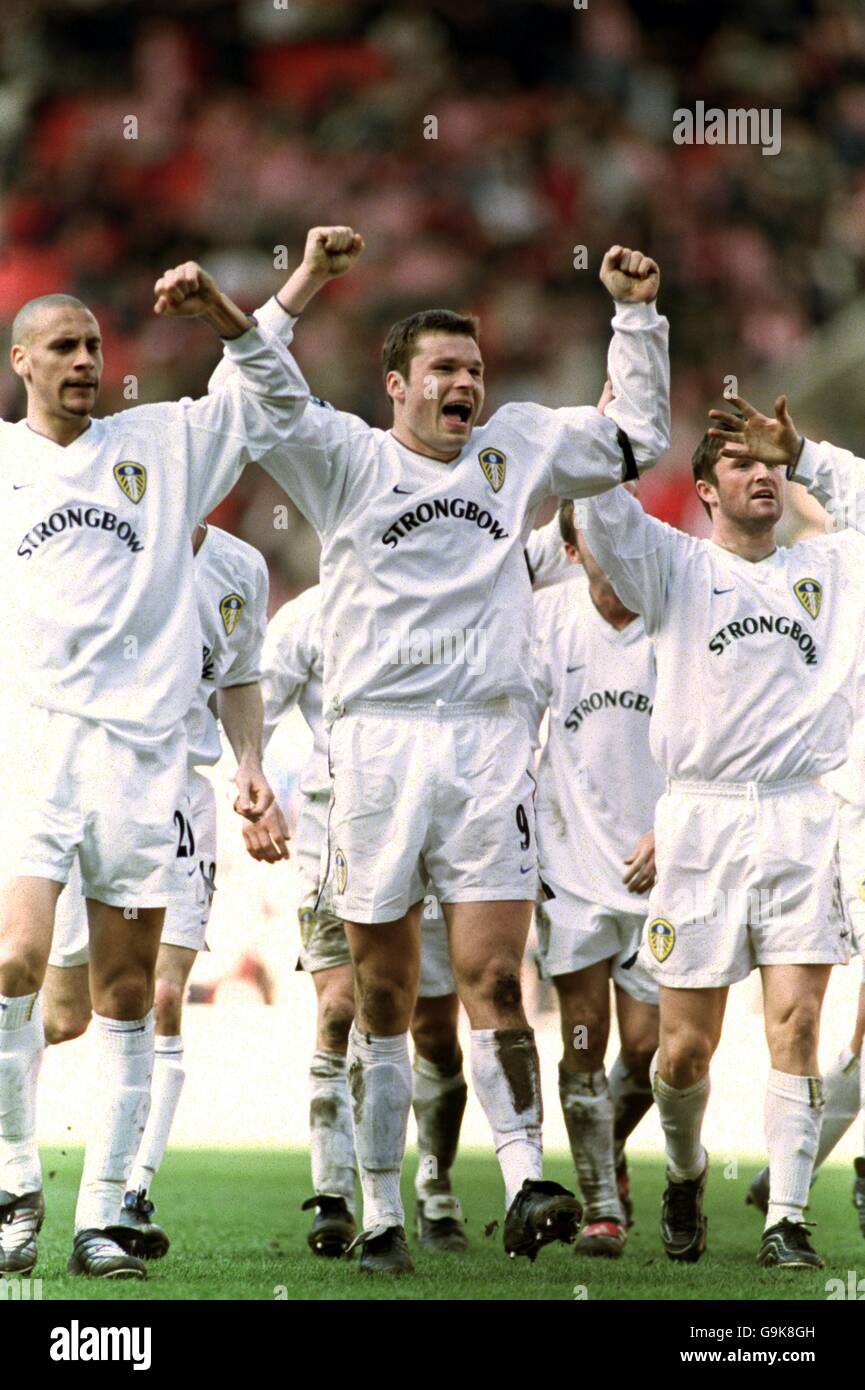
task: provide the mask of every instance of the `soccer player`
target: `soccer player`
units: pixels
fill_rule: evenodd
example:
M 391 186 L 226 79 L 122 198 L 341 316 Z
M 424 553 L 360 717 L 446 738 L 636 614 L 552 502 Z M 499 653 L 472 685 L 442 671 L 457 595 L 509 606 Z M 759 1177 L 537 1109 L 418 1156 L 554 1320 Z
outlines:
M 564 501 L 559 510 L 560 540 L 571 568 L 582 565 L 582 576 L 539 593 L 535 600 L 535 675 L 537 723 L 549 711 L 548 736 L 539 760 L 536 817 L 540 878 L 554 896 L 535 910 L 540 963 L 544 977 L 552 979 L 559 1001 L 563 1050 L 559 1071 L 559 1093 L 585 1208 L 585 1222 L 577 1246 L 578 1254 L 616 1258 L 624 1252 L 628 1215 L 621 1196 L 627 1197 L 623 1127 L 637 1123 L 636 1094 L 643 1096 L 642 1114 L 652 1102 L 648 1069 L 658 1041 L 658 986 L 635 959 L 646 914 L 634 897 L 648 892 L 654 880 L 653 819 L 664 782 L 648 748 L 648 732 L 655 690 L 654 654 L 641 619 L 621 602 L 596 563 L 574 519 L 574 503 Z M 610 1029 L 610 982 L 613 986 L 622 1048 L 614 1069 L 616 1096 L 603 1066 Z M 617 1189 L 617 1165 L 623 1191 Z
M 472 1027 L 472 1081 L 491 1126 L 505 1187 L 504 1249 L 533 1258 L 545 1242 L 574 1240 L 580 1207 L 573 1195 L 542 1178 L 541 1103 L 537 1055 L 520 997 L 520 965 L 538 886 L 529 723 L 532 596 L 523 549 L 534 511 L 548 495 L 577 497 L 604 489 L 652 464 L 668 443 L 667 322 L 656 313 L 659 267 L 641 252 L 614 246 L 604 257 L 600 276 L 615 303 L 608 371 L 617 398 L 603 416 L 593 407 L 552 409 L 529 403 L 504 405 L 481 427 L 485 380 L 475 317 L 429 309 L 393 325 L 383 347 L 384 384 L 393 409 L 393 428 L 385 431 L 315 401 L 285 430 L 283 443 L 262 462 L 322 537 L 324 701 L 334 793 L 329 822 L 327 891 L 347 929 L 359 1008 L 349 1038 L 348 1065 L 355 1142 L 364 1197 L 363 1270 L 410 1272 L 399 1183 L 412 1090 L 408 1037 L 420 966 L 420 906 L 428 887 L 444 906 L 456 986 Z M 263 313 L 288 342 L 298 315 L 326 282 L 352 267 L 363 242 L 350 228 L 315 228 L 308 235 L 303 262 Z
M 320 873 L 331 792 L 322 704 L 321 588 L 316 585 L 280 608 L 269 624 L 265 644 L 262 681 L 267 738 L 297 704 L 313 735 L 313 750 L 300 779 L 302 803 L 293 844 L 302 891 L 298 914 L 302 942 L 298 966 L 311 974 L 317 997 L 316 1047 L 310 1067 L 310 1146 L 314 1196 L 303 1205 L 316 1211 L 307 1241 L 314 1254 L 327 1257 L 343 1255 L 354 1239 L 355 1163 L 346 1073 L 346 1050 L 355 1007 L 352 965 L 344 924 L 323 905 L 316 909 L 320 893 Z M 458 1003 L 449 960 L 446 926 L 436 904 L 424 904 L 419 995 L 410 1025 L 415 1048 L 413 1071 L 413 1105 L 418 1131 L 419 1160 L 416 1178 L 416 1231 L 422 1249 L 461 1252 L 467 1245 L 459 1199 L 452 1191 L 450 1172 L 455 1158 L 467 1095 L 457 1031 Z M 258 823 L 244 826 L 244 838 L 252 857 L 269 863 L 286 857 L 286 843 L 278 823 L 279 808 L 275 801 Z
M 87 1165 L 102 1180 L 75 1240 L 70 1266 L 74 1272 L 98 1273 L 108 1227 L 117 1225 L 119 1203 L 147 1114 L 153 1055 L 153 973 L 165 908 L 171 898 L 176 844 L 175 811 L 183 802 L 186 761 L 183 722 L 201 670 L 189 537 L 194 525 L 229 490 L 244 464 L 269 452 L 306 400 L 280 343 L 238 310 L 203 269 L 191 261 L 168 272 L 155 284 L 157 314 L 201 318 L 223 336 L 235 370 L 224 392 L 195 401 L 138 406 L 106 419 L 93 418 L 103 364 L 98 322 L 83 303 L 68 295 L 50 295 L 22 306 L 13 324 L 11 362 L 27 389 L 26 419 L 0 425 L 0 474 L 5 497 L 0 513 L 0 579 L 8 620 L 3 624 L 0 670 L 14 673 L 16 715 L 5 728 L 0 770 L 3 816 L 0 912 L 0 1273 L 28 1274 L 35 1263 L 44 1203 L 35 1129 L 36 1079 L 44 1041 L 37 999 L 46 969 L 58 896 L 77 855 L 90 923 L 95 1076 Z
M 585 501 L 585 539 L 624 604 L 641 614 L 656 651 L 658 679 L 650 732 L 652 753 L 670 780 L 655 816 L 657 872 L 641 954 L 660 986 L 660 1043 L 652 1078 L 669 1160 L 660 1232 L 667 1255 L 673 1260 L 696 1261 L 706 1248 L 706 1223 L 702 1208 L 708 1160 L 700 1135 L 709 1093 L 709 1065 L 720 1036 L 729 985 L 760 967 L 770 1065 L 764 1119 L 772 1182 L 759 1260 L 763 1266 L 822 1267 L 802 1218 L 818 1141 L 822 1100 L 817 1051 L 821 1007 L 832 964 L 847 960 L 849 929 L 838 885 L 837 814 L 834 797 L 817 779 L 845 759 L 865 597 L 862 550 L 837 536 L 802 541 L 788 549 L 777 546 L 775 532 L 785 504 L 780 469 L 724 455 L 724 441 L 707 433 L 692 456 L 696 490 L 712 521 L 711 540 L 691 538 L 647 515 L 624 488 Z
M 110 1238 L 131 1256 L 160 1259 L 169 1249 L 168 1235 L 151 1220 L 155 1210 L 149 1191 L 163 1159 L 185 1079 L 181 1017 L 187 981 L 197 953 L 206 948 L 206 934 L 216 877 L 216 808 L 212 783 L 199 769 L 217 764 L 221 754 L 217 713 L 237 759 L 238 810 L 267 805 L 277 826 L 284 823 L 261 768 L 263 706 L 259 682 L 261 651 L 267 620 L 268 575 L 263 557 L 252 547 L 221 529 L 201 523 L 193 532 L 194 578 L 202 645 L 200 682 L 185 721 L 188 747 L 188 788 L 183 806 L 174 813 L 178 880 L 178 899 L 168 907 L 160 942 L 155 975 L 155 1046 L 150 1111 L 132 1168 L 117 1224 L 109 1229 Z M 76 868 L 57 906 L 54 937 L 43 993 L 43 1014 L 46 1042 L 57 1043 L 82 1035 L 91 1019 L 87 917 Z M 88 1226 L 88 1210 L 101 1179 L 86 1163 L 75 1226 L 80 1230 Z
M 709 431 L 723 442 L 725 456 L 741 461 L 748 459 L 787 469 L 787 478 L 802 483 L 823 504 L 838 523 L 865 531 L 865 462 L 825 442 L 817 445 L 800 436 L 789 414 L 786 396 L 776 400 L 774 418 L 764 416 L 742 398 L 732 398 L 739 412 L 709 411 L 720 427 Z M 823 780 L 839 799 L 839 855 L 843 889 L 856 945 L 865 965 L 865 740 L 865 719 L 859 716 L 854 727 L 846 763 Z M 815 1173 L 865 1106 L 865 1072 L 861 1060 L 865 1023 L 865 983 L 862 984 L 851 1040 L 824 1077 L 825 1104 L 815 1165 Z M 865 1142 L 862 1155 L 854 1159 L 853 1201 L 857 1211 L 860 1229 L 865 1236 Z M 751 1183 L 747 1200 L 765 1212 L 769 1184 L 769 1169 L 763 1169 Z

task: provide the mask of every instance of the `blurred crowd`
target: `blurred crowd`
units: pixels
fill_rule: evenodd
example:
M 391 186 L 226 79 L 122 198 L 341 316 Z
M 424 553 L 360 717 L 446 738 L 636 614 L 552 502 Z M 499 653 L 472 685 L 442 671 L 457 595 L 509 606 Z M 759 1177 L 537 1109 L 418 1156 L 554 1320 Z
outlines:
M 603 251 L 613 242 L 645 248 L 663 265 L 662 308 L 672 322 L 674 437 L 670 455 L 642 487 L 648 508 L 687 529 L 703 530 L 687 466 L 706 414 L 733 374 L 742 388 L 861 292 L 865 259 L 865 7 L 853 0 L 731 0 L 719 7 L 663 0 L 450 0 L 5 0 L 0 15 L 0 319 L 6 327 L 24 299 L 60 288 L 81 296 L 100 316 L 107 351 L 103 411 L 139 401 L 202 393 L 215 359 L 214 343 L 203 327 L 152 318 L 152 283 L 166 265 L 199 258 L 247 308 L 273 292 L 299 257 L 309 225 L 347 221 L 363 232 L 369 249 L 354 274 L 328 288 L 303 319 L 295 349 L 314 392 L 383 426 L 389 419 L 378 366 L 381 339 L 391 321 L 422 306 L 441 305 L 480 313 L 491 410 L 507 399 L 589 404 L 601 393 L 610 308 L 596 277 Z M 271 567 L 274 606 L 315 580 L 318 546 L 312 531 L 292 512 L 288 528 L 274 528 L 274 510 L 285 498 L 257 468 L 245 476 L 216 518 L 265 552 Z M 710 106 L 781 108 L 781 153 L 765 157 L 757 146 L 674 145 L 673 112 L 701 100 Z M 17 419 L 24 397 L 7 371 L 0 382 L 0 414 Z M 584 245 L 589 268 L 574 267 Z

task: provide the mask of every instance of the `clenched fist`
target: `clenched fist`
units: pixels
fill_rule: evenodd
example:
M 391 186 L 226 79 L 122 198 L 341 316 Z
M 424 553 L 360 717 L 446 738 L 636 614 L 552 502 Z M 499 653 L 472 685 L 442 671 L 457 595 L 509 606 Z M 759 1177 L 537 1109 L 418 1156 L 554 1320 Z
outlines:
M 650 303 L 657 297 L 660 283 L 660 273 L 658 264 L 638 250 L 613 246 L 605 254 L 600 273 L 600 279 L 615 301 L 626 303 Z
M 344 274 L 353 266 L 364 250 L 364 239 L 350 227 L 337 226 L 333 227 L 317 227 L 310 230 L 307 236 L 302 266 L 311 275 L 317 278 L 332 279 Z
M 154 311 L 157 315 L 176 316 L 198 316 L 204 314 L 222 298 L 214 279 L 197 263 L 190 261 L 165 272 L 155 284 L 154 289 L 156 300 Z

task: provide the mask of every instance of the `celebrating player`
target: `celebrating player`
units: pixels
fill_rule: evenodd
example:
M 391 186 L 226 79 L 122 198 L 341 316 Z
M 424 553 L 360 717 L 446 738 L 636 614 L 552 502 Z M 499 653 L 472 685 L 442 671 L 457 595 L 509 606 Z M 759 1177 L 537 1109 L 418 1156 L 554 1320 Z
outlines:
M 314 1195 L 303 1207 L 317 1209 L 307 1241 L 316 1255 L 340 1256 L 354 1240 L 355 1163 L 346 1074 L 346 1051 L 355 1009 L 352 964 L 344 924 L 323 906 L 316 907 L 320 892 L 320 871 L 331 791 L 327 760 L 327 737 L 322 712 L 321 588 L 317 585 L 280 609 L 271 620 L 265 644 L 263 682 L 267 738 L 296 704 L 313 734 L 313 750 L 300 779 L 303 801 L 292 846 L 303 889 L 298 913 L 302 944 L 298 965 L 311 974 L 317 996 L 317 1038 L 310 1070 L 310 1145 Z M 419 995 L 410 1026 L 416 1050 L 413 1067 L 413 1104 L 418 1130 L 419 1161 L 416 1178 L 416 1230 L 422 1249 L 461 1252 L 467 1244 L 459 1199 L 451 1190 L 450 1171 L 454 1162 L 467 1095 L 457 1031 L 458 1002 L 450 966 L 446 928 L 439 911 L 429 902 L 424 908 Z M 244 838 L 253 857 L 270 863 L 287 856 L 286 843 L 278 824 L 278 805 L 274 803 L 259 823 L 244 826 Z
M 653 812 L 664 783 L 647 745 L 655 686 L 654 656 L 641 619 L 623 605 L 600 570 L 575 522 L 572 501 L 559 508 L 560 539 L 571 567 L 582 563 L 585 577 L 544 590 L 535 599 L 537 721 L 549 710 L 549 733 L 539 761 L 536 818 L 541 881 L 554 895 L 536 910 L 540 968 L 553 981 L 559 1001 L 563 1049 L 559 1072 L 559 1093 L 585 1208 L 585 1222 L 577 1247 L 578 1253 L 616 1258 L 624 1251 L 628 1215 L 624 1139 L 651 1103 L 649 1067 L 658 1042 L 657 985 L 635 959 L 645 918 L 633 896 L 648 893 L 654 879 Z M 603 1063 L 609 1034 L 611 979 L 614 986 L 622 1049 L 609 1084 Z M 617 1159 L 623 1192 L 617 1191 Z
M 657 872 L 641 954 L 660 985 L 660 1042 L 653 1082 L 667 1147 L 668 1174 L 660 1228 L 669 1258 L 694 1262 L 705 1250 L 706 1224 L 702 1209 L 708 1158 L 699 1138 L 709 1092 L 709 1065 L 720 1036 L 729 985 L 760 966 L 770 1062 L 765 1111 L 771 1187 L 759 1263 L 794 1268 L 822 1267 L 802 1218 L 819 1134 L 822 1099 L 817 1057 L 820 1010 L 832 963 L 847 960 L 848 924 L 838 889 L 837 815 L 834 797 L 817 779 L 845 758 L 864 600 L 862 551 L 838 537 L 820 537 L 785 548 L 776 546 L 775 529 L 784 507 L 783 477 L 777 467 L 724 453 L 724 440 L 708 433 L 692 456 L 696 490 L 712 520 L 712 539 L 697 541 L 650 517 L 623 488 L 586 502 L 586 540 L 623 602 L 641 614 L 658 656 L 658 685 L 651 725 L 651 751 L 670 779 L 656 812 Z
M 158 1259 L 170 1248 L 167 1235 L 154 1221 L 150 1188 L 163 1159 L 185 1079 L 181 1018 L 186 984 L 197 953 L 204 948 L 216 875 L 216 807 L 211 781 L 195 769 L 216 765 L 222 753 L 216 713 L 237 758 L 238 811 L 259 815 L 253 808 L 268 807 L 276 827 L 284 823 L 261 768 L 263 708 L 258 678 L 267 609 L 268 579 L 264 558 L 251 546 L 222 530 L 202 523 L 193 534 L 195 588 L 203 647 L 200 682 L 185 721 L 188 747 L 188 790 L 183 805 L 174 813 L 179 894 L 167 911 L 158 951 L 155 979 L 155 1047 L 150 1111 L 122 1200 L 122 1209 L 91 1272 L 114 1278 L 118 1271 L 139 1268 L 137 1258 Z M 90 1021 L 88 922 L 76 871 L 58 903 L 53 944 L 43 992 L 43 1012 L 46 1041 L 52 1044 L 80 1036 Z M 102 1180 L 86 1160 L 75 1226 L 82 1230 L 88 1226 L 88 1208 Z
M 529 730 L 531 591 L 523 549 L 533 512 L 545 496 L 580 496 L 604 489 L 652 464 L 668 443 L 667 322 L 656 313 L 659 268 L 639 251 L 614 246 L 604 258 L 600 277 L 616 302 L 608 370 L 617 399 L 603 416 L 594 407 L 551 409 L 533 404 L 507 404 L 479 427 L 485 391 L 477 319 L 445 310 L 425 310 L 392 326 L 383 347 L 384 384 L 393 408 L 393 428 L 385 432 L 314 401 L 263 463 L 322 536 L 324 700 L 334 792 L 328 831 L 328 891 L 346 927 L 354 965 L 358 1010 L 349 1040 L 348 1070 L 356 1148 L 364 1196 L 363 1270 L 409 1271 L 399 1181 L 412 1089 L 408 1037 L 420 966 L 420 905 L 428 885 L 445 909 L 455 981 L 472 1027 L 472 1080 L 492 1129 L 506 1189 L 505 1250 L 531 1257 L 549 1240 L 573 1241 L 580 1207 L 571 1193 L 542 1179 L 541 1102 L 537 1054 L 522 1006 L 518 974 L 538 885 Z M 288 342 L 298 315 L 326 282 L 352 267 L 363 242 L 350 228 L 315 228 L 309 234 L 302 264 L 263 313 Z
M 764 416 L 741 397 L 732 398 L 739 412 L 709 411 L 720 424 L 709 432 L 723 442 L 723 455 L 741 461 L 748 459 L 787 469 L 787 477 L 806 486 L 828 509 L 837 522 L 865 531 L 865 462 L 827 443 L 816 445 L 800 436 L 789 414 L 786 397 L 776 400 L 774 418 Z M 865 722 L 860 715 L 854 727 L 847 760 L 842 767 L 825 778 L 825 784 L 839 796 L 839 854 L 842 883 L 857 949 L 865 962 L 865 903 L 862 898 L 865 881 Z M 865 1028 L 865 986 L 863 982 L 851 1039 L 823 1079 L 825 1103 L 814 1169 L 818 1170 L 865 1104 L 865 1073 L 860 1062 Z M 853 1196 L 861 1231 L 865 1235 L 865 1155 L 855 1158 Z M 769 1190 L 769 1169 L 763 1169 L 751 1183 L 747 1200 L 765 1212 Z
M 93 419 L 103 362 L 98 323 L 84 304 L 67 295 L 50 295 L 23 306 L 13 323 L 11 364 L 27 388 L 27 419 L 0 427 L 5 502 L 0 512 L 0 573 L 5 604 L 16 620 L 3 625 L 1 671 L 15 673 L 17 714 L 4 729 L 2 870 L 6 876 L 0 904 L 0 1272 L 25 1274 L 34 1266 L 45 1205 L 35 1131 L 35 1090 L 44 1037 L 37 1001 L 49 957 L 56 901 L 77 855 L 90 924 L 95 1076 L 88 1167 L 99 1179 L 73 1248 L 71 1269 L 97 1273 L 105 1229 L 117 1225 L 118 1205 L 146 1118 L 153 1058 L 153 974 L 165 907 L 171 899 L 176 845 L 174 814 L 185 794 L 185 717 L 201 670 L 189 537 L 194 525 L 230 488 L 243 465 L 270 450 L 306 399 L 281 345 L 239 310 L 200 267 L 190 262 L 167 272 L 156 284 L 156 313 L 171 316 L 200 316 L 224 337 L 235 371 L 224 392 L 201 400 L 138 407 L 104 419 Z

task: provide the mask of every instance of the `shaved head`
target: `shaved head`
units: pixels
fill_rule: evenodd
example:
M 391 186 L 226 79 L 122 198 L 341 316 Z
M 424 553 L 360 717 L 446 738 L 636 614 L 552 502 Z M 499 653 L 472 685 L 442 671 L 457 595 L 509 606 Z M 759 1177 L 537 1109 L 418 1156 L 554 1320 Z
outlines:
M 12 327 L 12 345 L 28 346 L 34 335 L 38 330 L 46 311 L 54 309 L 73 309 L 91 313 L 86 305 L 76 297 L 62 293 L 54 293 L 33 298 L 22 306 L 16 314 Z

